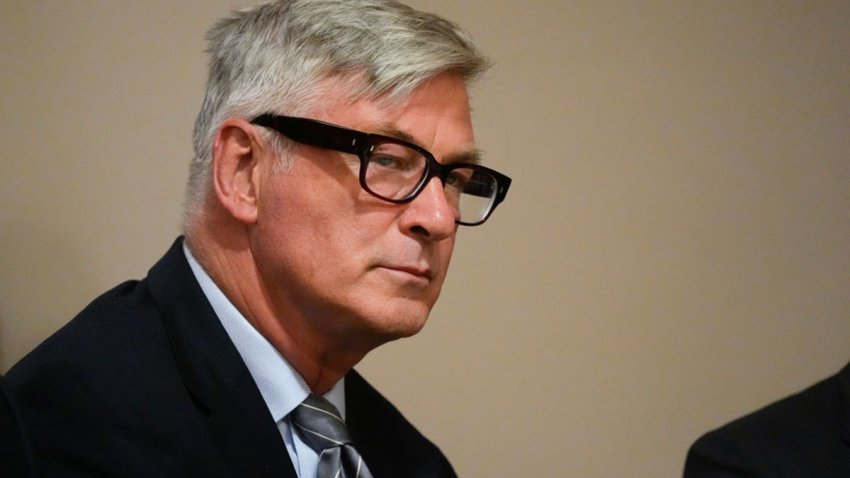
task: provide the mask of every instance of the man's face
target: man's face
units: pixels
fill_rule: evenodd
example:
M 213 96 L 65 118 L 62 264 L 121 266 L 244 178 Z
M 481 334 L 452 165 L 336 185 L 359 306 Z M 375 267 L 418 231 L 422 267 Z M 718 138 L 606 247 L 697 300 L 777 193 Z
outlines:
M 298 144 L 291 168 L 281 172 L 274 172 L 271 157 L 264 161 L 258 188 L 258 219 L 251 231 L 251 251 L 272 309 L 290 334 L 303 337 L 324 336 L 376 345 L 397 338 L 419 332 L 438 296 L 449 264 L 457 229 L 454 212 L 447 202 L 439 179 L 435 177 L 411 203 L 394 204 L 380 200 L 363 191 L 358 180 L 359 160 L 356 156 Z M 350 103 L 344 83 L 331 83 L 329 94 L 320 107 L 304 116 L 367 132 L 401 136 L 431 151 L 440 163 L 467 156 L 475 149 L 467 93 L 463 80 L 454 75 L 442 74 L 421 85 L 401 107 L 364 100 Z

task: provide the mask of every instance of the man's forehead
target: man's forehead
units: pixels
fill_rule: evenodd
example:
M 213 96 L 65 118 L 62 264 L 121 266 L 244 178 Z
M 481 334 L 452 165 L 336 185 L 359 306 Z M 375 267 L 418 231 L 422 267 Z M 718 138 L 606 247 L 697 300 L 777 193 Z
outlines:
M 325 121 L 367 133 L 378 134 L 403 140 L 429 150 L 434 146 L 432 142 L 437 131 L 448 132 L 449 141 L 443 141 L 441 145 L 442 151 L 431 151 L 440 162 L 479 162 L 481 154 L 474 144 L 466 82 L 458 75 L 451 73 L 441 73 L 433 76 L 419 85 L 409 94 L 403 96 L 383 95 L 376 98 L 365 96 L 353 98 L 351 93 L 357 89 L 358 75 L 345 75 L 325 78 L 318 87 L 317 101 L 305 116 Z
M 453 151 L 441 157 L 436 158 L 440 163 L 447 164 L 459 162 L 479 164 L 481 161 L 481 151 L 473 146 L 469 146 L 463 145 L 456 150 L 458 151 Z M 379 134 L 403 140 L 421 147 L 427 147 L 417 140 L 414 133 L 405 130 L 390 122 L 385 122 L 373 129 L 366 132 Z

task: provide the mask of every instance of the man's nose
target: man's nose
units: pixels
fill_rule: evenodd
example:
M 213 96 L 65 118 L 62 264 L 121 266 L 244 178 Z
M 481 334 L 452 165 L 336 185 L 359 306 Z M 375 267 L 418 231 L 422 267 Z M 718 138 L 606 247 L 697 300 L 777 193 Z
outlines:
M 457 209 L 448 200 L 443 184 L 438 177 L 433 177 L 425 186 L 418 196 L 408 204 L 402 216 L 402 227 L 407 231 L 432 241 L 438 241 L 450 236 L 456 231 L 458 215 Z

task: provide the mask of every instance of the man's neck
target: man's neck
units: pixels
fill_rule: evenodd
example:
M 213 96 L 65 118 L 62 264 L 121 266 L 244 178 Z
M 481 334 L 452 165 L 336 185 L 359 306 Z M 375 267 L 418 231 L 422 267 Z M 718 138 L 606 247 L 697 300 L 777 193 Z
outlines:
M 302 377 L 314 393 L 323 394 L 329 390 L 362 359 L 372 347 L 356 348 L 351 346 L 358 342 L 351 337 L 341 337 L 337 340 L 326 331 L 313 329 L 310 321 L 300 315 L 294 307 L 277 306 L 276 301 L 262 284 L 248 247 L 240 247 L 232 242 L 225 245 L 205 240 L 204 234 L 194 234 L 186 239 L 188 249 L 205 272 L 250 325 L 271 343 Z M 288 309 L 292 312 L 281 312 Z

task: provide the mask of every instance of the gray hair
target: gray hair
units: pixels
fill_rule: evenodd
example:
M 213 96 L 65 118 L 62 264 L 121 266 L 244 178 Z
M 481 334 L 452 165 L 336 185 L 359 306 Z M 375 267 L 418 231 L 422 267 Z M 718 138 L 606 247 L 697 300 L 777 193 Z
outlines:
M 475 80 L 489 67 L 488 62 L 478 51 L 469 35 L 453 23 L 435 15 L 418 11 L 391 0 L 279 0 L 234 13 L 213 26 L 206 35 L 210 59 L 208 83 L 204 101 L 195 123 L 193 139 L 195 156 L 191 164 L 184 215 L 187 229 L 200 214 L 210 189 L 212 142 L 220 124 L 227 118 L 236 117 L 248 120 L 262 113 L 301 114 L 321 100 L 321 84 L 324 79 L 337 77 L 351 81 L 351 101 L 363 98 L 402 101 L 421 83 L 434 75 L 444 72 L 457 73 L 468 82 Z M 284 161 L 284 143 L 277 140 L 278 136 L 266 133 L 269 144 Z

